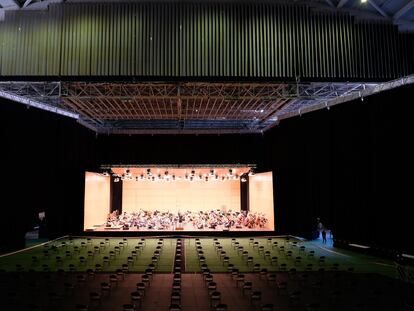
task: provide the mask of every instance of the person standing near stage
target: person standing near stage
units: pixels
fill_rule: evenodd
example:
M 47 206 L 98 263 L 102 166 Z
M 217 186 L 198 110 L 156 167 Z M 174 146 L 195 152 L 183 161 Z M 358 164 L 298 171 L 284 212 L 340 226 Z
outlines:
M 322 231 L 322 240 L 323 244 L 326 244 L 327 241 L 326 236 L 326 231 L 324 228 Z
M 321 236 L 322 231 L 324 228 L 324 227 L 319 217 L 317 219 L 317 227 L 318 237 L 316 238 L 320 238 Z

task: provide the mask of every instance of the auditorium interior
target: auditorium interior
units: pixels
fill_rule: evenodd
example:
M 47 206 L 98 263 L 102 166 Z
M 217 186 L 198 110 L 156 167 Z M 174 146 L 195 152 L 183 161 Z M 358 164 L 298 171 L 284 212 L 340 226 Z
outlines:
M 332 311 L 414 310 L 414 255 L 411 181 L 414 155 L 412 146 L 414 82 L 414 0 L 0 0 L 0 156 L 2 167 L 0 245 L 0 300 L 4 310 L 120 311 L 155 310 L 178 311 Z

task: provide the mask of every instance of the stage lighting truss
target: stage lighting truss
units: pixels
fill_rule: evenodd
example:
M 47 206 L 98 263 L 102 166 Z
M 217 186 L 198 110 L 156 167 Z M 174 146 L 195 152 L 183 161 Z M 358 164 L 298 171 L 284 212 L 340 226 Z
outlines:
M 202 181 L 218 181 L 239 180 L 242 182 L 246 182 L 248 177 L 254 170 L 256 166 L 255 164 L 222 164 L 216 165 L 212 164 L 194 165 L 168 164 L 170 165 L 101 165 L 102 176 L 112 176 L 117 182 L 121 181 L 149 181 L 160 182 L 158 181 L 168 182 L 181 180 L 185 180 L 193 182 Z
M 263 133 L 276 125 L 282 120 L 320 109 L 328 109 L 332 106 L 400 86 L 414 83 L 414 75 L 384 83 L 330 83 L 326 82 L 296 83 L 209 83 L 205 82 L 177 83 L 103 83 L 81 82 L 0 82 L 0 96 L 14 101 L 74 118 L 80 123 L 98 133 L 112 134 L 215 134 L 238 133 Z

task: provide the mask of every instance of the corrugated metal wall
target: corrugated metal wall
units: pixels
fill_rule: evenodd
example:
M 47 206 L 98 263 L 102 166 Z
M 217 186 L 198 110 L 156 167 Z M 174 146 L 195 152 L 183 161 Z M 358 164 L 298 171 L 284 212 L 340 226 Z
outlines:
M 8 12 L 5 21 L 0 24 L 0 73 L 4 76 L 134 76 L 161 77 L 201 77 L 294 78 L 299 75 L 302 80 L 309 78 L 370 79 L 389 79 L 409 74 L 414 72 L 414 34 L 398 33 L 397 28 L 389 24 L 357 23 L 349 15 L 312 12 L 308 7 L 264 4 L 211 4 L 137 3 L 105 4 L 52 4 L 48 11 L 23 11 Z

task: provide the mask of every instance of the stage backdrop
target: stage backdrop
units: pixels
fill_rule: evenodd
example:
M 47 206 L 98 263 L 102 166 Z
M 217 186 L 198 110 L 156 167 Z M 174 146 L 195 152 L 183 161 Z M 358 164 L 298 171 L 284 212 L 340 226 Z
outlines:
M 249 177 L 249 208 L 251 212 L 264 213 L 268 219 L 268 222 L 266 228 L 273 231 L 274 229 L 274 216 L 273 193 L 273 181 L 272 172 L 266 172 L 264 173 L 260 173 Z
M 145 180 L 140 182 L 132 181 L 123 181 L 122 210 L 128 212 L 139 211 L 140 209 L 148 211 L 168 211 L 173 213 L 189 211 L 206 211 L 219 209 L 223 211 L 240 211 L 240 180 L 220 181 L 197 181 L 179 180 L 171 182 L 156 182 Z
M 102 225 L 106 220 L 106 218 L 110 210 L 110 177 L 95 173 L 91 172 L 85 172 L 85 187 L 84 220 L 84 230 L 93 229 L 95 225 Z

